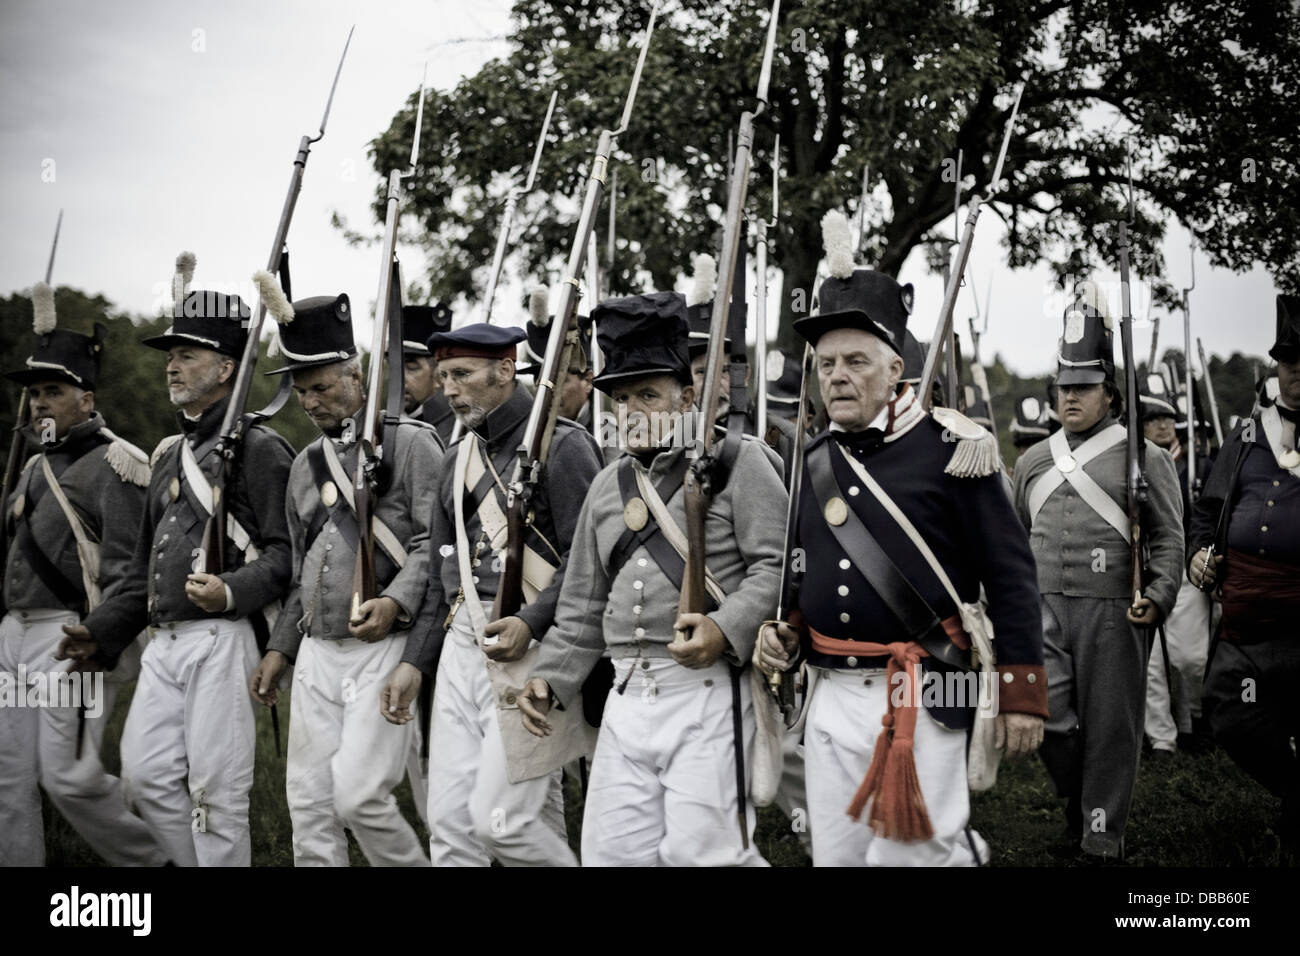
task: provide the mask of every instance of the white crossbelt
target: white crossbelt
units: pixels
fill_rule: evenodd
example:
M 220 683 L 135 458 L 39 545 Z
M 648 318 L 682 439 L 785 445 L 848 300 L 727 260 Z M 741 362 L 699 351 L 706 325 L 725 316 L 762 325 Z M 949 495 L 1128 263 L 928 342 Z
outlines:
M 477 436 L 471 431 L 459 443 L 453 483 L 453 497 L 456 525 L 458 565 L 462 588 L 476 634 L 481 635 L 487 622 L 474 584 L 470 562 L 471 548 L 466 530 L 463 501 L 466 489 L 473 489 L 486 471 L 477 450 Z M 557 569 L 526 544 L 523 550 L 522 585 L 525 603 L 532 603 L 550 583 Z M 503 549 L 507 542 L 507 520 L 493 492 L 489 491 L 480 504 L 477 512 L 481 527 L 493 550 Z
M 346 474 L 332 441 L 322 437 L 324 456 L 328 468 L 333 479 L 349 508 L 355 516 L 355 499 L 351 481 Z M 375 539 L 394 562 L 399 569 L 404 567 L 407 557 L 407 552 L 387 525 L 378 516 L 371 514 L 372 530 Z
M 180 442 L 181 448 L 181 459 L 186 481 L 194 491 L 194 496 L 209 518 L 213 513 L 214 490 L 199 465 L 188 442 L 182 438 Z M 228 508 L 227 513 L 227 534 L 231 540 L 244 555 L 246 561 L 250 563 L 258 558 L 258 551 L 247 532 Z
M 1126 429 L 1116 422 L 1092 437 L 1071 452 L 1063 429 L 1057 431 L 1049 439 L 1049 448 L 1053 456 L 1053 468 L 1042 475 L 1029 490 L 1028 503 L 1031 521 L 1034 521 L 1047 500 L 1062 484 L 1068 482 L 1086 504 L 1119 533 L 1126 542 L 1131 541 L 1131 531 L 1126 511 L 1084 470 L 1084 466 L 1103 453 L 1126 439 Z

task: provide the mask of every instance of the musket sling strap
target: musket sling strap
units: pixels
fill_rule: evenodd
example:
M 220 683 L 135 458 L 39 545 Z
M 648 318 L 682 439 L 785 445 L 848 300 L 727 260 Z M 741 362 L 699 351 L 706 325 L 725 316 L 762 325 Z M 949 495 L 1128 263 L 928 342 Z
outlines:
M 1131 541 L 1131 531 L 1126 511 L 1085 472 L 1084 466 L 1103 453 L 1126 439 L 1126 431 L 1123 425 L 1115 423 L 1088 439 L 1071 453 L 1063 428 L 1049 437 L 1049 448 L 1053 457 L 1053 468 L 1041 475 L 1029 491 L 1028 504 L 1031 520 L 1035 520 L 1039 512 L 1051 495 L 1065 482 L 1069 482 L 1085 503 L 1121 535 L 1126 542 Z M 1062 463 L 1070 464 L 1068 470 L 1061 470 Z
M 326 465 L 343 501 L 355 517 L 355 497 L 351 478 L 347 475 L 332 441 L 322 439 L 319 444 Z M 407 559 L 407 552 L 390 528 L 378 516 L 372 515 L 372 530 L 375 540 L 398 568 L 404 567 Z
M 636 468 L 635 475 L 638 487 L 656 523 L 683 563 L 687 560 L 689 548 L 688 541 L 685 535 L 676 523 L 661 497 L 642 469 Z M 710 570 L 705 566 L 705 590 L 716 605 L 720 605 L 725 597 L 725 592 Z M 680 575 L 676 583 L 680 586 Z
M 1297 477 L 1300 477 L 1300 464 L 1289 468 L 1281 464 L 1284 456 L 1290 451 L 1285 447 L 1283 430 L 1284 424 L 1276 406 L 1271 405 L 1261 411 L 1260 417 L 1266 439 L 1272 452 L 1280 467 Z M 1292 437 L 1292 451 L 1296 445 L 1294 431 Z

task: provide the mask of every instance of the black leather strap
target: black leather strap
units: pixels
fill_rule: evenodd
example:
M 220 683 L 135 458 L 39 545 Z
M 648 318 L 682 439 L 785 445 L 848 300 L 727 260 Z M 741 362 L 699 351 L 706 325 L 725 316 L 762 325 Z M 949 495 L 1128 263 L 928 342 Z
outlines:
M 806 460 L 814 495 L 824 520 L 826 505 L 833 498 L 841 498 L 847 517 L 841 525 L 826 523 L 842 550 L 903 626 L 911 639 L 921 644 L 930 655 L 951 666 L 969 669 L 969 660 L 963 660 L 963 652 L 949 640 L 937 614 L 902 573 L 875 539 L 854 509 L 848 505 L 834 476 L 830 457 L 833 451 L 828 441 L 812 451 Z
M 611 556 L 609 577 L 612 581 L 638 547 L 644 547 L 673 587 L 680 590 L 685 570 L 685 561 L 663 534 L 651 513 L 646 524 L 639 532 L 628 529 L 616 544 Z M 683 454 L 655 487 L 665 504 L 680 487 L 689 463 Z M 631 458 L 625 458 L 618 468 L 620 494 L 625 506 L 631 500 L 640 496 Z M 716 603 L 707 594 L 706 613 L 716 609 Z
M 305 533 L 303 552 L 307 553 L 327 522 L 331 519 L 345 543 L 355 554 L 359 541 L 359 526 L 355 515 L 340 489 L 334 504 L 328 507 L 320 500 Z M 313 481 L 318 489 L 333 478 L 326 461 L 323 444 L 324 439 L 319 439 L 308 446 L 307 459 Z M 384 549 L 376 544 L 375 551 L 376 580 L 381 583 L 387 583 L 396 575 L 397 567 Z

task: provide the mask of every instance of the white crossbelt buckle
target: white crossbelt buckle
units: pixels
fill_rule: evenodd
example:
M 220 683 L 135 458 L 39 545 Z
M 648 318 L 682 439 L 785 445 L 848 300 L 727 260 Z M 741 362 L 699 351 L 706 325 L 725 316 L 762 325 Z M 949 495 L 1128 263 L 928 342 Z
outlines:
M 1062 455 L 1056 459 L 1055 464 L 1057 469 L 1063 473 L 1068 473 L 1073 471 L 1076 466 L 1076 461 L 1074 457 L 1070 455 Z

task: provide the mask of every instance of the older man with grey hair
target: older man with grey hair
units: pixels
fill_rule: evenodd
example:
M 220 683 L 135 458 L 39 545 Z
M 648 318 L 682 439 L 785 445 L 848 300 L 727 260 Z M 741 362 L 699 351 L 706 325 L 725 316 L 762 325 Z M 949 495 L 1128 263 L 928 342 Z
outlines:
M 123 780 L 142 817 L 176 865 L 248 866 L 252 860 L 248 810 L 254 763 L 255 709 L 243 692 L 266 634 L 265 609 L 282 599 L 289 583 L 291 548 L 284 517 L 284 493 L 293 452 L 282 437 L 260 424 L 246 429 L 234 481 L 225 487 L 229 519 L 222 575 L 193 570 L 213 501 L 212 481 L 223 464 L 217 445 L 247 335 L 248 307 L 236 296 L 186 289 L 187 275 L 179 284 L 171 329 L 144 342 L 168 354 L 166 369 L 170 400 L 180 408 L 181 432 L 162 441 L 154 453 L 146 509 L 125 584 L 78 625 L 66 627 L 62 650 L 84 667 L 110 667 L 147 624 L 152 638 L 142 656 L 141 673 L 121 741 Z
M 413 726 L 393 727 L 379 715 L 379 697 L 384 679 L 402 657 L 406 632 L 421 611 L 429 565 L 428 498 L 436 487 L 442 467 L 442 447 L 432 426 L 402 418 L 384 448 L 384 476 L 371 518 L 375 541 L 377 597 L 350 607 L 359 538 L 358 520 L 352 497 L 366 404 L 347 295 L 317 297 L 295 302 L 293 320 L 280 326 L 280 345 L 288 363 L 271 374 L 291 374 L 300 405 L 323 434 L 297 455 L 290 473 L 285 512 L 294 548 L 294 585 L 261 663 L 249 681 L 253 696 L 268 706 L 277 700 L 277 682 L 290 661 L 295 662 L 286 779 L 296 865 L 348 865 L 347 827 L 372 866 L 428 866 L 428 860 L 411 825 L 402 816 L 391 791 L 411 766 L 416 744 Z

